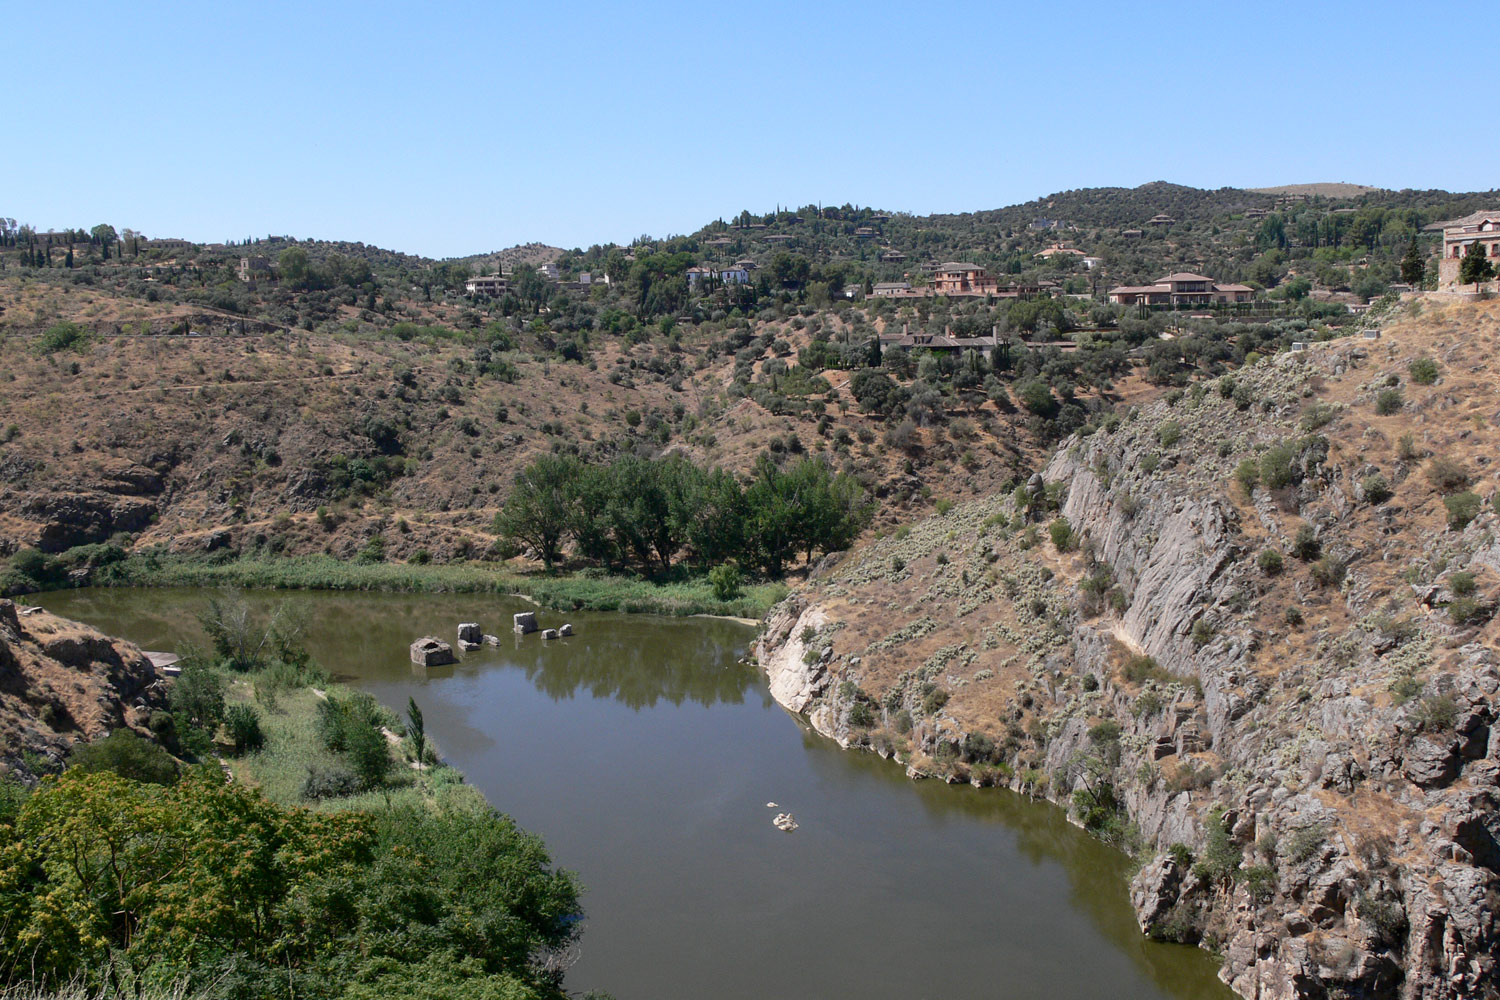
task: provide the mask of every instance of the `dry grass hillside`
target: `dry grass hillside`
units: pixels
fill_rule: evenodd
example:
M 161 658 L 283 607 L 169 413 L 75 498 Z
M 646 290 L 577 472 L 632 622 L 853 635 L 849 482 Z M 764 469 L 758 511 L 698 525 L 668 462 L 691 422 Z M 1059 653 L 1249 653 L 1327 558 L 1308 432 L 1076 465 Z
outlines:
M 754 385 L 779 387 L 769 396 L 730 393 L 735 358 L 714 338 L 662 338 L 633 345 L 617 339 L 593 346 L 585 361 L 568 361 L 525 337 L 513 350 L 494 353 L 440 337 L 403 340 L 279 331 L 244 332 L 230 320 L 216 330 L 201 310 L 133 305 L 83 292 L 37 308 L 39 317 L 73 319 L 102 330 L 75 347 L 44 355 L 32 326 L 6 333 L 0 376 L 13 390 L 0 395 L 0 554 L 34 546 L 50 553 L 109 539 L 185 552 L 221 549 L 353 556 L 380 535 L 388 558 L 400 560 L 422 549 L 438 561 L 485 555 L 496 539 L 490 526 L 516 472 L 539 451 L 569 451 L 597 461 L 623 453 L 684 452 L 698 462 L 746 472 L 763 451 L 785 459 L 812 452 L 861 477 L 881 503 L 877 524 L 905 520 L 945 496 L 985 496 L 1044 455 L 1019 416 L 984 400 L 948 414 L 943 425 L 915 428 L 903 451 L 886 446 L 881 421 L 861 413 L 848 389 L 849 372 L 828 371 L 805 387 L 780 383 L 768 364 L 792 365 L 813 334 L 799 320 L 757 325 L 764 349 L 753 365 Z M 825 319 L 835 338 L 846 330 L 848 320 L 830 312 Z

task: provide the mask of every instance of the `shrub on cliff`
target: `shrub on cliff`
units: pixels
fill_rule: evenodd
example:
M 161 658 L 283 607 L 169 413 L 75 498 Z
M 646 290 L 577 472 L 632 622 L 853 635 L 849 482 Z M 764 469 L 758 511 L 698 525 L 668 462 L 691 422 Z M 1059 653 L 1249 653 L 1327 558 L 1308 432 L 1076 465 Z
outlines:
M 1447 514 L 1447 525 L 1451 530 L 1462 531 L 1479 513 L 1482 502 L 1478 495 L 1469 490 L 1444 497 L 1443 501 Z

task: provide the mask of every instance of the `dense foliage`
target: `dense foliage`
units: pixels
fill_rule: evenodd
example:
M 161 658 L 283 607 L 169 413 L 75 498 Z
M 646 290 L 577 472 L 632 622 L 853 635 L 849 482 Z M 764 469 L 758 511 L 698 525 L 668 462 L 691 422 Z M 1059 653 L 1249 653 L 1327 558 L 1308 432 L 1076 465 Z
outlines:
M 564 542 L 571 541 L 578 557 L 613 569 L 631 565 L 649 574 L 666 573 L 683 558 L 695 565 L 710 567 L 731 560 L 758 567 L 769 576 L 779 578 L 789 560 L 848 547 L 869 516 L 863 488 L 849 475 L 833 473 L 824 462 L 806 457 L 785 470 L 764 454 L 745 485 L 722 469 L 702 469 L 678 455 L 655 460 L 626 455 L 609 465 L 590 465 L 564 455 L 541 456 L 522 470 L 496 522 L 498 531 L 531 548 L 550 568 L 562 558 Z
M 0 976 L 41 985 L 81 981 L 122 992 L 144 985 L 181 983 L 228 997 L 372 997 L 409 993 L 414 982 L 425 996 L 491 996 L 520 1000 L 562 996 L 559 955 L 577 935 L 579 887 L 572 874 L 554 869 L 541 842 L 470 799 L 440 800 L 435 809 L 397 808 L 382 814 L 320 813 L 274 805 L 253 790 L 225 782 L 216 767 L 192 769 L 174 785 L 135 782 L 111 772 L 66 771 L 18 800 L 13 796 L 0 822 L 0 893 L 7 917 L 0 925 Z

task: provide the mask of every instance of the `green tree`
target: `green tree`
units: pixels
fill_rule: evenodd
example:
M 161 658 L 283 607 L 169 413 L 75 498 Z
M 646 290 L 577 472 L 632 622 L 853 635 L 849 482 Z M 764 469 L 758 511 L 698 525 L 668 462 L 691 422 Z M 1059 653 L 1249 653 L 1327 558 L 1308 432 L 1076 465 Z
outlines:
M 1420 290 L 1426 277 L 1426 264 L 1418 245 L 1417 238 L 1413 236 L 1400 264 L 1400 272 L 1403 282 L 1408 284 L 1414 289 Z
M 576 459 L 565 456 L 543 455 L 532 462 L 519 474 L 503 508 L 496 518 L 496 528 L 501 534 L 530 546 L 543 561 L 550 572 L 561 555 L 561 544 L 570 522 L 569 498 L 579 477 L 580 467 Z
M 184 664 L 182 672 L 170 689 L 169 699 L 175 718 L 212 732 L 222 720 L 225 708 L 223 678 L 218 672 L 199 663 L 189 661 Z
M 1495 268 L 1486 255 L 1484 246 L 1478 239 L 1470 244 L 1460 264 L 1459 283 L 1464 284 L 1476 284 L 1495 276 Z

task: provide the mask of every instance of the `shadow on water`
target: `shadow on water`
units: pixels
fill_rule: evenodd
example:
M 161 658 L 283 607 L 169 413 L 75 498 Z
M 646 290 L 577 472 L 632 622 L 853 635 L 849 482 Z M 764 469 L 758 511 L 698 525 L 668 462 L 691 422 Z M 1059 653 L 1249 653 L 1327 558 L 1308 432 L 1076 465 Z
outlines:
M 776 707 L 758 670 L 741 662 L 753 632 L 730 621 L 573 613 L 574 637 L 549 642 L 508 632 L 511 615 L 530 606 L 490 596 L 248 592 L 244 597 L 263 612 L 285 601 L 306 616 L 308 648 L 324 666 L 399 708 L 415 694 L 440 745 L 488 796 L 545 837 L 562 863 L 581 871 L 590 886 L 591 921 L 575 987 L 599 986 L 622 997 L 755 996 L 793 980 L 806 996 L 1094 996 L 1219 1000 L 1232 995 L 1215 979 L 1213 962 L 1197 949 L 1152 943 L 1139 934 L 1124 891 L 1131 861 L 1068 823 L 1062 809 L 1004 790 L 910 781 L 896 763 L 840 749 Z M 172 650 L 203 639 L 195 618 L 212 593 L 184 589 L 75 591 L 43 595 L 38 604 L 151 648 Z M 406 646 L 424 633 L 452 641 L 459 621 L 477 621 L 502 642 L 467 654 L 453 668 L 413 669 Z M 796 807 L 805 829 L 790 837 L 771 830 L 764 805 L 769 793 Z M 560 625 L 564 616 L 540 611 L 544 626 Z M 883 943 L 899 933 L 901 954 Z

